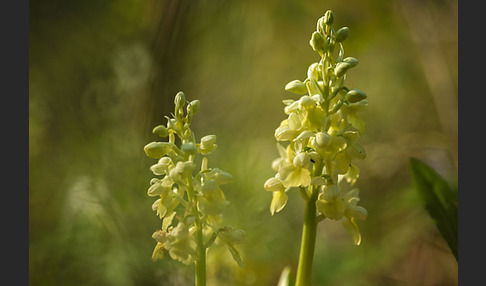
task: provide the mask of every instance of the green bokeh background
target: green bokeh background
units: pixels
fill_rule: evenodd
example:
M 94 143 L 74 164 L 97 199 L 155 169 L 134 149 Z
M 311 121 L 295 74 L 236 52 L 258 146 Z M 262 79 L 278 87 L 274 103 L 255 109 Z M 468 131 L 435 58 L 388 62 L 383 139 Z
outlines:
M 236 180 L 223 188 L 231 205 L 225 212 L 225 222 L 247 232 L 247 242 L 242 248 L 247 267 L 240 269 L 225 249 L 216 247 L 208 252 L 208 285 L 276 285 L 281 271 L 286 265 L 295 270 L 299 251 L 304 203 L 297 192 L 289 192 L 289 202 L 282 212 L 271 217 L 269 210 L 271 194 L 263 189 L 264 180 L 274 175 L 270 162 L 278 156 L 273 131 L 285 117 L 282 100 L 295 97 L 283 89 L 286 83 L 295 79 L 305 79 L 308 66 L 319 59 L 308 43 L 319 17 L 328 9 L 334 11 L 335 27 L 348 26 L 351 32 L 344 44 L 345 55 L 357 58 L 361 63 L 347 74 L 347 86 L 364 90 L 368 94 L 369 108 L 361 114 L 367 126 L 361 140 L 368 157 L 359 163 L 361 204 L 370 212 L 367 220 L 359 223 L 364 241 L 357 247 L 339 222 L 325 221 L 319 224 L 313 270 L 313 285 L 458 285 L 458 264 L 413 190 L 407 161 L 411 156 L 421 159 L 439 172 L 453 187 L 457 189 L 457 82 L 458 76 L 457 1 L 439 0 L 262 1 L 187 0 L 171 1 L 147 0 L 78 1 L 38 0 L 29 3 L 29 285 L 192 285 L 194 268 L 169 259 L 153 262 L 150 258 L 155 242 L 150 236 L 160 223 L 151 208 L 153 200 L 146 193 L 152 175 L 148 168 L 155 162 L 144 155 L 143 146 L 156 138 L 151 132 L 154 126 L 167 123 L 163 117 L 173 110 L 173 96 L 182 90 L 189 100 L 200 99 L 201 106 L 192 127 L 198 138 L 215 133 L 218 138 L 218 150 L 210 156 L 210 165 L 232 173 Z

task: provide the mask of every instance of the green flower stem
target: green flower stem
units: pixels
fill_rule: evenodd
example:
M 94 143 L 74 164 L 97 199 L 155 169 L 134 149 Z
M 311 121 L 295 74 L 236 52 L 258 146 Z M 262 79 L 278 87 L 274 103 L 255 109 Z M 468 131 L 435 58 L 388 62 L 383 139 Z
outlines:
M 191 198 L 192 196 L 191 200 L 193 203 L 193 211 L 196 216 L 196 225 L 195 240 L 196 244 L 197 258 L 195 261 L 195 286 L 206 286 L 206 246 L 203 239 L 203 225 L 200 217 L 199 216 L 199 212 L 197 206 L 197 198 L 194 194 L 194 190 L 191 179 L 190 181 L 189 179 L 188 194 Z
M 198 219 L 196 220 L 197 228 L 195 235 L 195 239 L 197 246 L 197 258 L 195 262 L 195 286 L 206 286 L 206 247 L 203 240 L 202 225 L 201 221 Z
M 309 188 L 311 194 L 309 198 L 306 203 L 304 222 L 303 228 L 301 245 L 295 286 L 308 286 L 310 285 L 314 252 L 316 236 L 317 225 L 316 210 L 316 201 L 318 197 L 318 192 L 316 188 L 315 190 L 311 184 Z

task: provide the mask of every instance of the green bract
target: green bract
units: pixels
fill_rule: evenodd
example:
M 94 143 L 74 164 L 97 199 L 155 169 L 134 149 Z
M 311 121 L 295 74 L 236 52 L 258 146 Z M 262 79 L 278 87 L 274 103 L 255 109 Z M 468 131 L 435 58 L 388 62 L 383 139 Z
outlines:
M 352 160 L 365 158 L 365 151 L 358 141 L 364 130 L 364 124 L 357 113 L 367 106 L 367 95 L 361 89 L 351 89 L 345 86 L 346 73 L 359 63 L 355 57 L 344 57 L 343 41 L 347 39 L 349 32 L 349 27 L 343 27 L 336 31 L 333 27 L 334 17 L 332 11 L 328 11 L 317 22 L 317 30 L 311 34 L 310 45 L 320 55 L 320 61 L 311 64 L 307 70 L 307 77 L 304 81 L 298 80 L 290 81 L 284 89 L 300 96 L 284 100 L 284 112 L 287 116 L 276 129 L 274 135 L 278 143 L 280 157 L 273 161 L 272 167 L 276 172 L 275 176 L 265 181 L 264 188 L 273 193 L 270 209 L 272 215 L 282 210 L 288 201 L 287 191 L 299 188 L 306 200 L 315 200 L 316 216 L 336 220 L 343 220 L 345 227 L 350 231 L 356 245 L 362 241 L 356 221 L 365 219 L 367 214 L 366 209 L 357 205 L 359 198 L 357 189 L 347 190 L 355 184 L 359 176 L 359 169 Z
M 175 108 L 172 119 L 166 116 L 167 124 L 155 126 L 153 133 L 163 138 L 168 138 L 168 142 L 151 142 L 144 147 L 145 154 L 151 158 L 158 159 L 158 162 L 150 167 L 150 171 L 157 177 L 152 179 L 147 192 L 148 196 L 158 197 L 151 207 L 162 220 L 161 228 L 154 233 L 152 237 L 157 241 L 152 256 L 153 261 L 164 258 L 166 251 L 172 259 L 188 264 L 195 262 L 199 279 L 204 276 L 206 249 L 218 238 L 225 243 L 238 264 L 243 266 L 243 261 L 235 245 L 244 241 L 245 232 L 241 230 L 235 230 L 229 226 L 221 227 L 217 224 L 222 223 L 222 214 L 225 207 L 229 204 L 220 186 L 231 182 L 233 178 L 231 174 L 216 168 L 209 168 L 207 155 L 217 148 L 215 135 L 209 135 L 202 137 L 197 143 L 195 135 L 190 127 L 194 115 L 198 112 L 200 105 L 199 100 L 187 101 L 183 92 L 178 92 L 174 100 Z M 196 162 L 199 156 L 200 161 Z

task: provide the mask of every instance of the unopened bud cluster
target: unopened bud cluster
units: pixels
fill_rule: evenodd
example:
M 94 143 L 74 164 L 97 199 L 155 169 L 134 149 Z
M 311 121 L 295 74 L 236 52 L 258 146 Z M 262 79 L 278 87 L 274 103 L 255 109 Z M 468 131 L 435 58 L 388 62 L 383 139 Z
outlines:
M 344 225 L 351 233 L 356 244 L 360 244 L 361 236 L 355 219 L 365 220 L 367 213 L 366 209 L 358 205 L 359 199 L 359 190 L 353 187 L 359 175 L 359 168 L 353 163 L 353 159 L 365 159 L 365 149 L 357 142 L 364 129 L 364 123 L 357 113 L 366 107 L 368 103 L 366 94 L 361 89 L 350 89 L 344 85 L 347 72 L 359 64 L 356 58 L 344 56 L 343 42 L 348 36 L 349 30 L 346 26 L 337 30 L 333 29 L 334 17 L 332 11 L 328 11 L 317 22 L 317 30 L 311 34 L 310 45 L 321 57 L 320 61 L 311 64 L 307 71 L 307 78 L 303 81 L 294 79 L 285 86 L 285 90 L 301 96 L 300 98 L 284 100 L 286 118 L 274 132 L 280 157 L 272 162 L 272 168 L 278 173 L 264 183 L 264 188 L 273 194 L 270 210 L 272 214 L 283 209 L 288 199 L 286 192 L 295 187 L 300 188 L 303 198 L 308 200 L 313 194 L 317 195 L 316 208 L 320 217 L 343 221 Z
M 157 198 L 151 207 L 162 220 L 162 227 L 151 236 L 157 241 L 152 257 L 154 261 L 163 258 L 167 251 L 171 258 L 187 264 L 194 262 L 198 259 L 196 248 L 202 245 L 196 242 L 194 233 L 199 230 L 204 233 L 202 247 L 207 248 L 218 238 L 226 243 L 231 253 L 235 256 L 236 249 L 234 245 L 243 242 L 245 233 L 241 230 L 237 230 L 235 235 L 232 227 L 218 227 L 222 220 L 223 208 L 229 204 L 220 186 L 231 182 L 233 178 L 231 174 L 216 168 L 209 168 L 207 155 L 211 154 L 217 147 L 215 135 L 208 135 L 197 140 L 190 127 L 194 115 L 198 112 L 200 105 L 199 100 L 187 102 L 183 92 L 179 92 L 174 98 L 175 110 L 171 118 L 166 116 L 167 124 L 157 126 L 153 129 L 153 133 L 167 140 L 162 142 L 156 141 L 147 144 L 144 148 L 147 157 L 159 160 L 149 168 L 156 177 L 151 180 L 147 195 Z M 243 263 L 238 255 L 236 259 L 239 264 Z

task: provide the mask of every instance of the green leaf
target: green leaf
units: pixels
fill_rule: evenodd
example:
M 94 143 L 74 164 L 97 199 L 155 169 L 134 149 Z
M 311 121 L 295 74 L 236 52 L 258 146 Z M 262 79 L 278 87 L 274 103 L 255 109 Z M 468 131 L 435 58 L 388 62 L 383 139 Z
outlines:
M 440 232 L 455 256 L 458 260 L 458 202 L 457 193 L 454 192 L 443 178 L 432 168 L 423 162 L 415 158 L 410 158 L 409 163 L 410 168 L 413 178 L 414 186 L 424 204 L 425 208 L 436 224 Z

